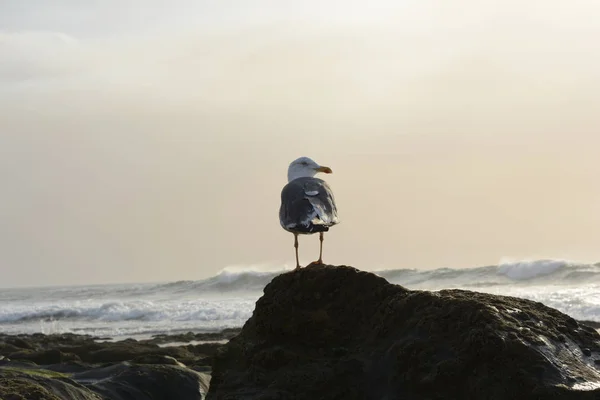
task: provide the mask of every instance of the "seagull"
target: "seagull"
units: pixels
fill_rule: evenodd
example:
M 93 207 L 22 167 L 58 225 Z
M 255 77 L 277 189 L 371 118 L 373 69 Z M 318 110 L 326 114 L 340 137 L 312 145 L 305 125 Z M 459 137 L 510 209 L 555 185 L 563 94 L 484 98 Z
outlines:
M 322 264 L 323 236 L 331 227 L 339 222 L 334 196 L 329 186 L 325 181 L 314 177 L 319 172 L 328 174 L 332 173 L 331 167 L 321 166 L 308 157 L 301 157 L 291 162 L 288 168 L 288 182 L 281 191 L 281 206 L 279 212 L 280 223 L 283 229 L 294 234 L 294 242 L 296 261 L 296 269 L 300 268 L 298 252 L 298 234 L 313 234 L 319 231 L 320 239 L 320 247 L 319 258 L 316 264 Z

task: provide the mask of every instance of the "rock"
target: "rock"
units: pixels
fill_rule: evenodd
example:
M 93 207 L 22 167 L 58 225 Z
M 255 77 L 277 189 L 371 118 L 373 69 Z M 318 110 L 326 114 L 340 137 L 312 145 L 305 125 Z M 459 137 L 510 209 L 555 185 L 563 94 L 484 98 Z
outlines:
M 25 349 L 33 350 L 35 349 L 34 345 L 20 337 L 15 337 L 17 338 L 12 338 L 7 341 L 7 343 L 12 345 L 18 348 Z
M 41 400 L 73 399 L 87 400 L 94 399 L 119 400 L 204 399 L 210 379 L 212 356 L 222 344 L 216 343 L 185 344 L 160 347 L 157 342 L 172 343 L 185 338 L 195 341 L 204 340 L 221 340 L 225 337 L 233 337 L 239 330 L 231 330 L 206 334 L 164 335 L 158 340 L 128 340 L 99 342 L 99 338 L 86 335 L 64 334 L 43 335 L 39 334 L 13 336 L 0 333 L 0 400 L 34 399 Z
M 204 343 L 200 344 L 194 345 L 189 345 L 185 346 L 187 350 L 194 354 L 198 355 L 207 356 L 212 356 L 216 354 L 218 350 L 222 347 L 222 344 L 210 343 Z
M 131 360 L 148 355 L 161 355 L 170 356 L 181 360 L 186 363 L 192 361 L 200 357 L 190 352 L 185 346 L 166 347 L 162 348 L 155 344 L 143 343 L 137 341 L 125 340 L 119 342 L 93 343 L 72 347 L 63 347 L 62 350 L 71 352 L 78 355 L 82 361 L 90 363 L 114 363 Z
M 182 367 L 170 365 L 133 365 L 118 373 L 95 383 L 89 387 L 104 398 L 110 399 L 145 400 L 169 400 L 173 399 L 186 400 L 201 400 L 205 398 L 210 380 L 209 376 Z
M 130 360 L 143 355 L 147 353 L 157 351 L 159 346 L 151 345 L 141 345 L 136 342 L 126 340 L 121 342 L 106 344 L 97 350 L 89 349 L 91 350 L 81 357 L 83 361 L 94 363 L 99 363 L 118 362 Z
M 147 364 L 168 365 L 177 365 L 185 368 L 186 366 L 178 361 L 174 358 L 170 356 L 160 355 L 154 354 L 152 355 L 146 355 L 138 357 L 132 360 L 133 363 L 142 364 Z
M 586 325 L 598 330 L 599 328 L 600 330 L 600 322 L 584 320 L 583 321 L 579 321 L 579 323 Z
M 50 370 L 12 366 L 0 366 L 0 398 L 8 400 L 27 400 L 31 399 L 44 400 L 99 400 L 103 399 L 118 400 L 169 400 L 173 399 L 188 400 L 201 400 L 205 398 L 211 376 L 182 367 L 174 365 L 132 365 L 128 363 L 121 363 L 107 367 L 95 368 L 83 372 L 75 373 L 70 376 Z
M 264 295 L 258 300 L 253 314 L 239 334 L 216 353 L 208 399 L 388 399 L 600 399 L 600 371 L 595 361 L 600 359 L 600 335 L 593 329 L 556 310 L 528 300 L 460 290 L 445 290 L 437 292 L 411 291 L 375 275 L 344 266 L 313 265 L 277 276 L 264 290 Z
M 8 400 L 60 400 L 64 399 L 75 400 L 101 400 L 102 398 L 97 394 L 63 375 L 44 370 L 9 367 L 0 367 L 0 398 Z
M 78 361 L 67 361 L 61 363 L 43 366 L 45 370 L 53 371 L 65 374 L 75 374 L 81 372 L 87 371 L 91 369 L 96 368 L 96 366 L 91 364 L 85 363 Z
M 80 361 L 79 356 L 69 353 L 64 353 L 58 349 L 49 349 L 51 350 L 37 351 L 26 350 L 10 354 L 8 358 L 15 360 L 26 360 L 34 362 L 40 365 L 44 365 L 55 364 L 68 361 Z
M 95 338 L 85 335 L 62 334 L 58 335 L 46 335 L 38 334 L 15 337 L 0 334 L 0 355 L 21 360 L 29 360 L 41 365 L 45 365 L 71 361 L 82 361 L 88 363 L 116 363 L 130 360 L 147 355 L 161 355 L 173 357 L 185 364 L 190 365 L 205 357 L 214 355 L 224 343 L 217 342 L 176 345 L 160 347 L 157 342 L 172 343 L 177 343 L 179 339 L 192 339 L 192 343 L 196 343 L 199 338 L 207 338 L 223 340 L 224 337 L 230 337 L 234 335 L 235 330 L 227 330 L 222 332 L 178 335 L 171 337 L 167 335 L 161 335 L 159 339 L 140 340 L 128 339 L 115 342 L 98 342 Z M 18 343 L 21 347 L 14 345 Z
M 208 365 L 195 365 L 191 368 L 195 370 L 195 371 L 205 373 L 210 375 L 212 371 L 212 367 Z
M 19 360 L 17 361 L 6 358 L 0 361 L 0 367 L 4 366 L 7 367 L 21 368 L 28 369 L 37 369 L 41 367 L 36 364 L 36 363 L 26 360 Z
M 13 353 L 24 351 L 28 351 L 28 349 L 24 349 L 13 345 L 8 343 L 0 343 L 0 354 L 4 356 L 7 356 Z
M 188 332 L 183 334 L 169 334 L 171 335 L 164 334 L 154 335 L 152 339 L 143 340 L 144 343 L 161 344 L 180 342 L 187 343 L 196 341 L 207 342 L 214 342 L 228 340 L 235 336 L 240 332 L 240 328 L 228 328 L 219 332 L 199 333 Z

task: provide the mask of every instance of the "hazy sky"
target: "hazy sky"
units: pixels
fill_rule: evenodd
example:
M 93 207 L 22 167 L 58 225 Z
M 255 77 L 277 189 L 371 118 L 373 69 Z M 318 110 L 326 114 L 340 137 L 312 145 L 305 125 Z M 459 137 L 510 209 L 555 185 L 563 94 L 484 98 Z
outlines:
M 201 279 L 230 266 L 294 266 L 293 237 L 278 225 L 279 196 L 290 160 L 308 155 L 335 172 L 327 178 L 335 193 L 342 223 L 325 236 L 324 261 L 363 269 L 465 267 L 494 264 L 505 258 L 564 258 L 586 261 L 600 261 L 600 3 L 596 0 L 503 0 L 293 1 L 0 0 L 0 287 L 12 286 Z M 301 261 L 305 264 L 318 257 L 318 236 L 300 238 Z

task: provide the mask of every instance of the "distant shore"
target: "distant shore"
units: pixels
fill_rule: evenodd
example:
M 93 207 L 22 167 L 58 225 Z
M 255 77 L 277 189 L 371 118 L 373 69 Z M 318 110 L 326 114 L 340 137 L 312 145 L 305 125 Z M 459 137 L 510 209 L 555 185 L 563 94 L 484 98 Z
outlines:
M 69 392 L 73 398 L 97 399 L 97 395 L 113 398 L 135 398 L 136 392 L 168 390 L 159 384 L 165 376 L 169 376 L 170 390 L 175 398 L 189 398 L 189 393 L 207 392 L 212 370 L 213 357 L 219 348 L 241 331 L 237 328 L 211 333 L 160 334 L 144 340 L 128 339 L 121 340 L 68 333 L 46 335 L 41 333 L 9 335 L 0 333 L 0 399 L 17 395 L 32 398 L 45 389 L 59 393 Z

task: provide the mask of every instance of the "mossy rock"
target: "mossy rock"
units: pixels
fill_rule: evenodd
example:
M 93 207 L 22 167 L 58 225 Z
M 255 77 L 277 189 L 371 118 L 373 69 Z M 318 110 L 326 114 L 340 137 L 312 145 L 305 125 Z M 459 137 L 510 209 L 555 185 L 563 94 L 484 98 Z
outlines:
M 101 400 L 100 396 L 86 388 L 82 385 L 68 378 L 65 374 L 41 369 L 35 369 L 8 367 L 0 367 L 0 399 L 9 400 L 61 400 L 65 399 L 76 400 Z
M 593 329 L 554 309 L 534 301 L 463 290 L 418 291 L 391 284 L 381 277 L 346 266 L 312 265 L 276 276 L 264 289 L 264 295 L 257 301 L 254 312 L 241 331 L 215 354 L 208 398 L 212 400 L 293 398 L 297 400 L 327 399 L 364 400 L 397 399 L 410 400 L 433 399 L 473 399 L 484 400 L 523 399 L 599 399 L 600 363 L 600 335 Z

